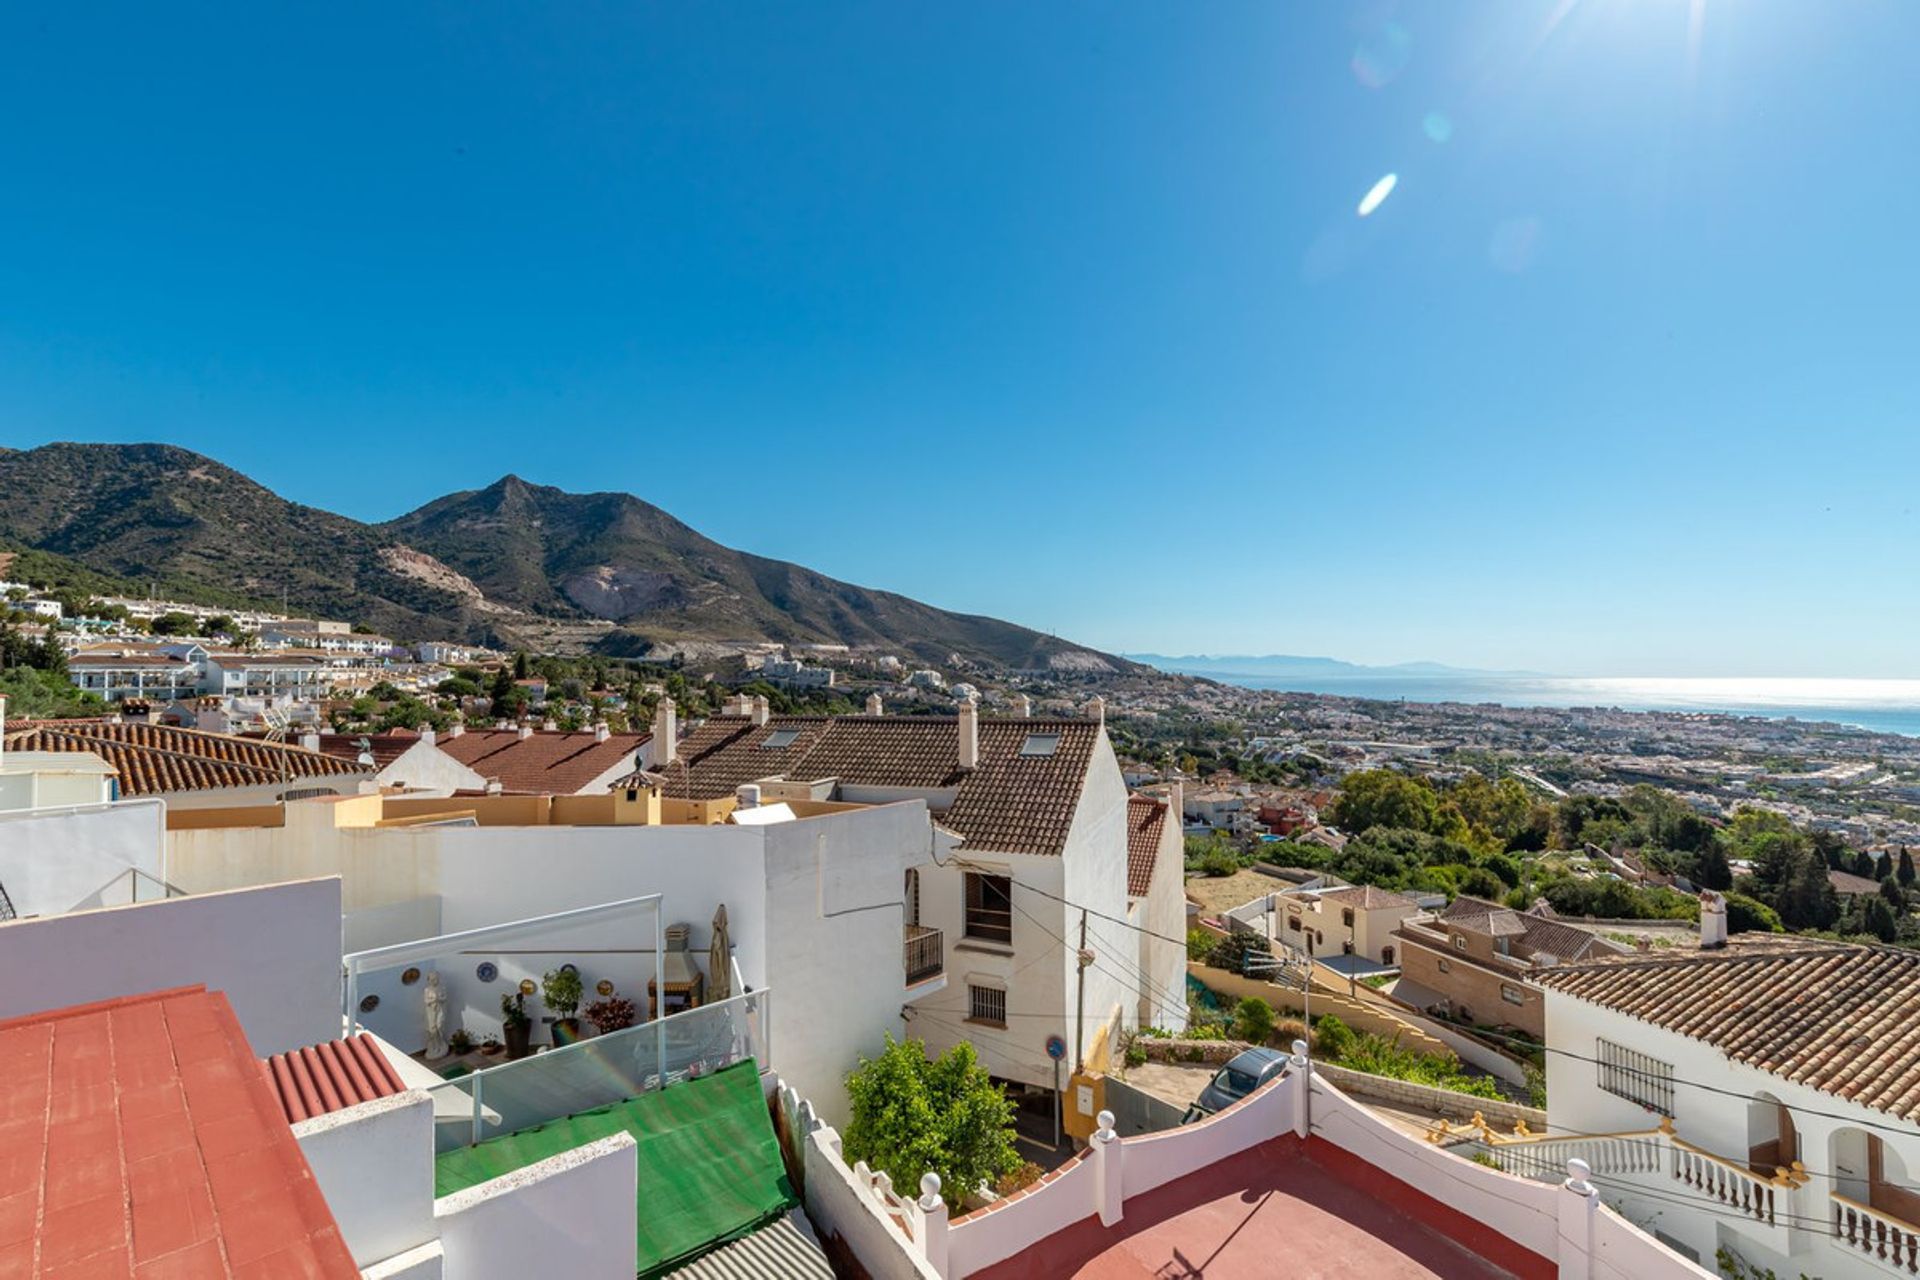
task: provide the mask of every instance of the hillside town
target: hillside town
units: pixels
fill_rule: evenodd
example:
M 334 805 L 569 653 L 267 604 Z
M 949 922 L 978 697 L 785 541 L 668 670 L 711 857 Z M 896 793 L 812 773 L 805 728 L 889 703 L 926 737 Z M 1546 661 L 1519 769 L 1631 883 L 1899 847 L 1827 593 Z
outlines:
M 770 645 L 598 667 L 439 641 L 400 643 L 349 623 L 121 597 L 76 612 L 20 583 L 2 589 L 16 646 L 84 704 L 0 721 L 0 958 L 39 979 L 0 1001 L 9 1159 L 0 1250 L 19 1274 L 505 1276 L 562 1258 L 574 1275 L 1008 1277 L 1057 1274 L 1206 1246 L 1208 1216 L 1257 1195 L 1238 1256 L 1286 1250 L 1304 1222 L 1357 1274 L 1648 1276 L 1907 1273 L 1920 1262 L 1920 1079 L 1900 1028 L 1920 1016 L 1920 949 L 1908 850 L 1912 746 L 1830 727 L 1607 712 L 1503 712 L 1254 693 L 1145 671 L 1018 672 L 957 660 L 942 669 L 851 646 Z

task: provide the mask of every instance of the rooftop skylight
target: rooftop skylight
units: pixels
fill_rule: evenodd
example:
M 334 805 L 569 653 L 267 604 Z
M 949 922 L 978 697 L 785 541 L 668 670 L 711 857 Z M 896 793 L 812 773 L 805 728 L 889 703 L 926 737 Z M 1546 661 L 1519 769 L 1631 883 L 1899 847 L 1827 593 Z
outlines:
M 1042 757 L 1054 755 L 1060 742 L 1060 735 L 1056 733 L 1031 733 L 1026 736 L 1019 754 L 1024 757 Z

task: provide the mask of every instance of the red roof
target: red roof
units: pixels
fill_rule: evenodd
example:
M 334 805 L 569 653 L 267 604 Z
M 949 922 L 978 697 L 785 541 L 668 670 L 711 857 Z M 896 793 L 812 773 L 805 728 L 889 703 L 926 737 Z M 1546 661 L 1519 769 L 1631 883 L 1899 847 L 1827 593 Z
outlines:
M 0 1023 L 0 1275 L 12 1277 L 84 1275 L 162 1280 L 289 1275 L 354 1279 L 359 1273 L 225 996 L 195 987 L 78 1006 Z
M 522 740 L 517 730 L 468 730 L 458 735 L 442 735 L 436 743 L 441 750 L 486 778 L 498 779 L 504 792 L 553 795 L 578 794 L 612 771 L 632 769 L 638 749 L 651 735 L 631 733 L 609 734 L 605 741 L 597 741 L 593 731 L 535 731 Z
M 1154 869 L 1164 831 L 1168 804 L 1164 801 L 1135 793 L 1129 796 L 1127 815 L 1128 853 L 1128 895 L 1135 898 L 1144 897 L 1149 893 Z
M 294 1123 L 402 1092 L 405 1087 L 395 1070 L 368 1035 L 360 1034 L 280 1054 L 265 1059 L 262 1064 L 288 1123 Z

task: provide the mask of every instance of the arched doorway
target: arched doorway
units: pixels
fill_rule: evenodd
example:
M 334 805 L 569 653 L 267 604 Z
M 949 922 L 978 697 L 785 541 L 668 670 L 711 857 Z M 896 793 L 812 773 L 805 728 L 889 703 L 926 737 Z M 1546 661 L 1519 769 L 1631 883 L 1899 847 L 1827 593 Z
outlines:
M 1899 1153 L 1873 1133 L 1855 1128 L 1846 1128 L 1835 1131 L 1830 1144 L 1830 1156 L 1836 1191 L 1839 1195 L 1920 1228 L 1920 1195 L 1913 1191 L 1907 1168 Z
M 1748 1127 L 1749 1167 L 1754 1173 L 1771 1178 L 1779 1168 L 1789 1168 L 1799 1158 L 1798 1137 L 1790 1111 L 1778 1098 L 1762 1091 L 1749 1102 L 1747 1117 Z

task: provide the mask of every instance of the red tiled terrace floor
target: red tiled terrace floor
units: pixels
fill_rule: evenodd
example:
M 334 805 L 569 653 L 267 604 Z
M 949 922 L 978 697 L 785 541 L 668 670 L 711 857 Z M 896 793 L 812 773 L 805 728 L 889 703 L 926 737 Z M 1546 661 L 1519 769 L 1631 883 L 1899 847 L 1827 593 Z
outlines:
M 1101 1280 L 1218 1280 L 1278 1276 L 1293 1280 L 1409 1280 L 1421 1277 L 1473 1280 L 1552 1277 L 1556 1268 L 1464 1216 L 1320 1140 L 1286 1137 L 1260 1145 L 1127 1202 L 1124 1220 L 1108 1229 L 1094 1216 L 977 1275 L 978 1280 L 1023 1280 L 1039 1276 Z

